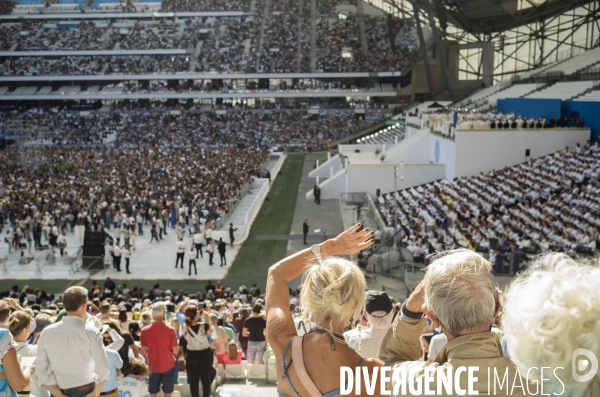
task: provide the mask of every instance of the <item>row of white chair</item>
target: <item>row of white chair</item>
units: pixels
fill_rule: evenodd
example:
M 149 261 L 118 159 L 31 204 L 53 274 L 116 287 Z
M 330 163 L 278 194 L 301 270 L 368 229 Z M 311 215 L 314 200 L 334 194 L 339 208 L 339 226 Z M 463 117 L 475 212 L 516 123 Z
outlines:
M 277 375 L 276 374 L 275 362 L 274 361 L 268 364 L 248 364 L 247 362 L 243 362 L 240 364 L 229 364 L 225 366 L 221 364 L 217 364 L 217 373 L 221 378 L 226 380 L 235 379 L 243 379 L 264 380 L 268 382 L 276 382 Z

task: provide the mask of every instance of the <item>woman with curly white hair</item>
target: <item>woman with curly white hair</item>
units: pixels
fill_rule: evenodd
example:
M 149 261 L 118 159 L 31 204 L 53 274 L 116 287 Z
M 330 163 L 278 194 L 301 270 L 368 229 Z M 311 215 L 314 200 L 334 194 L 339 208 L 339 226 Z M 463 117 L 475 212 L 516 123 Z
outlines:
M 502 325 L 510 355 L 523 374 L 529 372 L 529 378 L 535 377 L 539 381 L 545 379 L 543 392 L 572 397 L 600 397 L 600 375 L 597 371 L 600 357 L 600 269 L 577 263 L 565 254 L 548 254 L 538 260 L 530 270 L 511 284 L 506 293 Z M 546 367 L 542 375 L 542 367 Z
M 370 374 L 374 367 L 382 365 L 378 359 L 363 359 L 345 343 L 343 333 L 346 325 L 351 318 L 359 319 L 365 304 L 366 282 L 362 271 L 354 263 L 335 255 L 352 255 L 373 245 L 373 233 L 367 229 L 359 231 L 361 225 L 356 225 L 335 238 L 313 246 L 287 258 L 269 268 L 266 292 L 267 338 L 276 356 L 278 383 L 278 393 L 280 397 L 317 396 L 334 396 L 340 393 L 340 367 L 367 367 Z M 290 297 L 287 283 L 303 273 L 301 300 L 304 318 L 316 324 L 313 329 L 302 337 L 298 337 L 290 309 Z M 366 396 L 364 381 L 361 389 Z

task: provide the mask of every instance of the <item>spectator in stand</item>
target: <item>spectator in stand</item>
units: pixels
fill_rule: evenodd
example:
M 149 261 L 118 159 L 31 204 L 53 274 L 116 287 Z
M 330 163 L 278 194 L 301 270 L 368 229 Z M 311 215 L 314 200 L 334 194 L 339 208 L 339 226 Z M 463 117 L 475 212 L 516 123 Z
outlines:
M 122 344 L 120 346 L 116 344 L 113 350 L 117 350 L 123 362 L 122 371 L 125 375 L 128 374 L 130 361 L 129 357 L 130 349 L 134 358 L 140 358 L 140 353 L 138 347 L 135 343 L 135 341 L 129 330 L 129 323 L 122 331 L 113 323 L 106 324 L 110 327 L 109 334 L 112 341 L 122 340 Z
M 196 301 L 188 301 L 183 304 L 180 311 L 184 309 L 186 320 L 182 327 L 182 334 L 179 340 L 179 354 L 185 356 L 186 362 L 186 371 L 190 388 L 191 397 L 199 397 L 199 384 L 202 382 L 203 396 L 211 396 L 211 384 L 214 377 L 213 358 L 213 353 L 209 340 L 209 336 L 213 334 L 213 329 L 208 312 L 200 307 Z
M 214 291 L 216 297 L 218 298 L 222 297 L 224 289 L 224 287 L 221 282 L 220 280 L 219 280 L 216 285 Z
M 116 288 L 116 284 L 112 281 L 110 277 L 107 277 L 104 284 L 104 293 L 109 295 L 113 295 Z
M 15 350 L 18 356 L 23 357 L 37 357 L 37 345 L 32 344 L 28 344 L 27 340 L 32 333 L 35 332 L 35 321 L 25 310 L 17 310 L 10 315 L 7 326 L 14 339 L 15 345 Z M 32 394 L 37 397 L 49 397 L 50 395 L 46 389 L 41 388 L 34 383 L 31 383 L 18 394 Z M 1 304 L 0 305 L 0 312 L 2 311 Z
M 152 304 L 152 317 L 154 321 L 149 325 L 142 329 L 140 340 L 142 348 L 142 354 L 147 358 L 149 367 L 152 372 L 148 382 L 150 395 L 155 397 L 161 389 L 161 384 L 165 397 L 170 397 L 174 389 L 174 384 L 177 379 L 178 369 L 176 358 L 179 352 L 179 346 L 176 334 L 174 329 L 165 323 L 166 308 L 165 303 L 160 301 Z
M 137 359 L 137 358 L 131 361 L 129 374 L 122 379 L 119 389 L 123 396 L 140 397 L 149 397 L 148 389 L 144 380 L 144 379 L 148 374 L 148 367 L 142 359 Z
M 497 334 L 491 331 L 494 320 L 502 310 L 500 303 L 500 292 L 495 288 L 491 271 L 492 265 L 478 254 L 465 249 L 443 252 L 432 259 L 422 281 L 402 306 L 402 312 L 395 322 L 382 343 L 380 357 L 389 366 L 401 366 L 415 372 L 414 380 L 412 376 L 409 381 L 414 382 L 429 371 L 450 370 L 456 366 L 479 367 L 477 374 L 478 380 L 474 387 L 481 393 L 487 390 L 490 373 L 506 373 L 509 379 L 518 379 L 518 383 L 526 385 L 519 391 L 519 395 L 532 395 L 525 390 L 537 390 L 531 378 L 526 379 L 523 373 L 519 373 L 516 366 L 511 360 L 504 357 Z M 423 355 L 420 340 L 423 329 L 429 318 L 447 336 L 448 342 L 432 364 L 420 360 Z M 506 390 L 501 390 L 499 395 L 506 396 L 513 395 L 506 384 Z M 441 387 L 435 378 L 430 384 L 431 390 Z
M 248 317 L 249 313 L 248 309 L 242 308 L 240 311 L 240 315 L 235 320 L 234 324 L 236 328 L 240 345 L 245 355 L 247 350 L 248 344 L 248 337 L 244 335 L 244 331 L 243 333 L 245 321 Z
M 388 330 L 391 326 L 394 315 L 393 304 L 386 292 L 374 291 L 369 291 L 366 295 L 366 308 L 363 315 L 368 321 L 369 327 L 356 333 L 351 334 L 351 337 L 346 337 L 347 345 L 357 351 L 362 357 L 369 358 L 378 358 L 380 350 L 381 344 Z
M 600 354 L 598 319 L 600 315 L 600 270 L 596 267 L 579 264 L 565 254 L 552 253 L 542 257 L 512 283 L 504 295 L 505 302 L 502 326 L 510 356 L 523 373 L 527 372 L 529 377 L 544 383 L 543 393 L 549 395 L 554 393 L 571 396 L 586 397 L 597 396 L 600 390 L 600 377 L 596 375 L 589 376 L 598 366 L 597 358 Z M 582 352 L 576 361 L 576 351 L 587 351 L 588 367 L 583 370 L 577 367 L 583 358 Z M 543 374 L 543 367 L 550 367 L 554 369 Z
M 360 318 L 365 305 L 365 295 L 366 283 L 363 272 L 353 263 L 344 259 L 336 258 L 335 255 L 352 255 L 372 245 L 373 233 L 366 229 L 359 232 L 360 225 L 355 225 L 335 238 L 311 247 L 284 259 L 270 268 L 267 281 L 266 304 L 268 322 L 267 331 L 269 342 L 275 354 L 277 363 L 282 363 L 277 373 L 287 380 L 278 383 L 278 394 L 284 396 L 309 395 L 308 390 L 332 391 L 326 395 L 340 394 L 340 367 L 344 366 L 353 368 L 364 367 L 370 369 L 381 364 L 377 359 L 362 359 L 353 348 L 346 346 L 342 333 L 351 318 Z M 298 338 L 289 308 L 290 296 L 287 283 L 302 274 L 304 273 L 302 285 L 301 299 L 305 320 L 316 323 L 314 331 Z M 289 365 L 293 351 L 295 351 L 293 359 L 293 365 Z M 364 380 L 360 389 L 365 390 Z M 307 375 L 308 370 L 313 376 Z
M 63 295 L 63 305 L 66 310 L 66 315 L 58 322 L 47 327 L 39 338 L 34 380 L 38 386 L 43 386 L 55 397 L 99 397 L 102 388 L 109 377 L 109 366 L 102 339 L 98 330 L 86 322 L 88 299 L 88 292 L 85 288 L 76 286 L 67 288 Z M 66 351 L 69 355 L 69 360 L 64 360 Z
M 262 309 L 262 305 L 258 304 L 255 304 L 252 309 L 253 316 L 246 319 L 244 323 L 243 333 L 248 339 L 248 344 L 246 356 L 248 363 L 251 364 L 258 361 L 258 364 L 263 364 L 262 357 L 266 347 L 265 330 L 266 332 L 266 320 L 261 315 Z
M 118 352 L 107 347 L 105 347 L 105 351 L 108 359 L 109 365 L 109 376 L 108 380 L 104 385 L 101 391 L 101 396 L 112 397 L 119 397 L 119 391 L 118 387 L 120 382 L 119 377 L 121 370 L 123 366 L 123 361 Z
M 429 344 L 428 357 L 428 363 L 432 363 L 436 361 L 437 357 L 444 347 L 448 342 L 446 335 L 442 333 L 433 336 Z
M 242 360 L 243 352 L 238 346 L 235 340 L 231 340 L 227 345 L 227 354 L 223 358 L 223 362 L 224 366 L 231 364 L 241 364 Z
M 215 356 L 218 362 L 219 363 L 224 364 L 224 357 L 226 354 L 226 346 L 229 341 L 227 334 L 223 326 L 218 325 L 218 315 L 215 313 L 210 313 L 210 318 L 211 322 L 214 332 L 213 331 L 214 339 L 213 337 L 214 345 Z

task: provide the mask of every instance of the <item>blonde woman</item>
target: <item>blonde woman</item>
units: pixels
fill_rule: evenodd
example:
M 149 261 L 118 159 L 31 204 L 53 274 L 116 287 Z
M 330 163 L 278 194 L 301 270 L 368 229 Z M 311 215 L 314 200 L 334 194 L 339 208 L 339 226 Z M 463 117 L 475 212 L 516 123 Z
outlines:
M 356 225 L 335 238 L 313 246 L 287 258 L 269 268 L 266 292 L 267 338 L 276 356 L 277 370 L 279 396 L 284 397 L 335 395 L 340 393 L 340 367 L 366 367 L 372 376 L 372 369 L 384 364 L 378 359 L 362 359 L 358 353 L 347 345 L 342 334 L 349 320 L 360 318 L 365 302 L 366 283 L 363 272 L 352 262 L 334 256 L 355 254 L 370 247 L 373 243 L 373 233 L 367 229 L 360 231 L 360 225 Z M 290 309 L 290 297 L 287 283 L 304 273 L 301 297 L 304 318 L 316 324 L 310 332 L 298 337 Z M 363 395 L 367 395 L 363 379 L 361 387 Z M 376 388 L 375 395 L 379 395 L 380 388 Z
M 235 340 L 230 340 L 227 346 L 227 354 L 224 355 L 223 361 L 225 366 L 228 364 L 241 364 L 242 358 L 242 350 L 238 346 Z
M 36 327 L 35 321 L 26 311 L 20 310 L 21 311 L 16 311 L 11 314 L 8 321 L 8 328 L 13 336 L 13 338 L 17 345 L 16 350 L 18 356 L 25 357 L 37 357 L 37 345 L 32 345 L 27 343 L 29 336 L 35 331 Z M 49 397 L 50 393 L 44 388 L 39 387 L 33 382 L 28 387 L 23 390 L 23 392 L 28 392 L 36 397 Z
M 5 301 L 1 299 L 0 304 L 0 389 L 5 397 L 17 397 L 17 391 L 21 391 L 29 386 L 30 380 L 36 366 L 28 366 L 21 368 L 16 350 L 17 346 L 8 326 L 9 316 L 11 306 Z

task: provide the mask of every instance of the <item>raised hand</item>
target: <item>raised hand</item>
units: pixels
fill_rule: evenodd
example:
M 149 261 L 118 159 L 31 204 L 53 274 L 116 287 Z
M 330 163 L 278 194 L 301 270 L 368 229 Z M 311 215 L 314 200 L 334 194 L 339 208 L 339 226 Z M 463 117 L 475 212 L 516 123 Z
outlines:
M 367 228 L 360 231 L 358 231 L 362 225 L 356 224 L 333 239 L 328 240 L 328 255 L 352 255 L 370 247 L 370 246 L 374 244 L 373 235 L 374 233 Z

